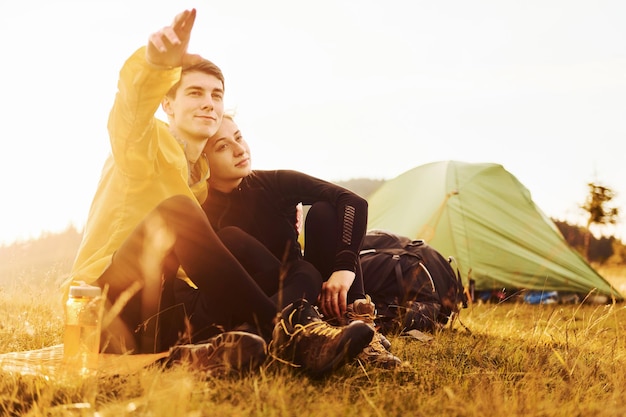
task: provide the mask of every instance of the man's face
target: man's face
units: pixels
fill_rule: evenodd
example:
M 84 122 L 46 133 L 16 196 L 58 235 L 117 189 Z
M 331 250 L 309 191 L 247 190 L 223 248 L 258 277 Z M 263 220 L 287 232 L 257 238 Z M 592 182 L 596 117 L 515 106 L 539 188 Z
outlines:
M 198 141 L 206 139 L 214 135 L 217 131 L 222 120 L 224 109 L 223 97 L 224 93 L 222 82 L 214 76 L 195 71 L 183 74 L 175 97 L 165 97 L 163 107 L 164 111 L 168 114 L 171 127 L 176 135 L 181 139 L 189 141 Z
M 209 139 L 205 148 L 205 152 L 209 163 L 211 173 L 210 180 L 214 186 L 218 182 L 230 184 L 238 181 L 248 175 L 251 171 L 251 160 L 249 147 L 234 121 L 228 117 L 224 118 L 218 131 L 214 136 Z

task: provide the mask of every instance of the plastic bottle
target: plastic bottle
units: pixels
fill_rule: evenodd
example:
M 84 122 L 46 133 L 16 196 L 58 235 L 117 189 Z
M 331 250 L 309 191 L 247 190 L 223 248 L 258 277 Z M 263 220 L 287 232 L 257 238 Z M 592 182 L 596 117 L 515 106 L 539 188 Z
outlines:
M 72 285 L 69 290 L 69 297 L 65 306 L 64 362 L 72 369 L 82 374 L 97 370 L 101 327 L 100 321 L 102 300 L 100 287 L 88 285 L 83 282 L 78 285 Z

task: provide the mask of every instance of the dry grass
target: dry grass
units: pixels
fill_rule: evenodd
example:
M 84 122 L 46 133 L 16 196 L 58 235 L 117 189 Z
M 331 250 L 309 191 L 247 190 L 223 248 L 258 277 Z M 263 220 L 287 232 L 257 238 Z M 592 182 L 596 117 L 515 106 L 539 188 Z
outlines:
M 319 416 L 500 416 L 613 416 L 626 414 L 626 375 L 623 371 L 626 364 L 626 310 L 624 305 L 556 305 L 532 306 L 523 304 L 473 305 L 462 312 L 461 321 L 470 331 L 457 323 L 452 331 L 438 333 L 434 341 L 428 344 L 396 337 L 392 339 L 394 352 L 409 363 L 401 371 L 387 371 L 348 365 L 324 381 L 313 380 L 276 364 L 265 366 L 259 373 L 240 379 L 216 379 L 181 368 L 164 370 L 157 366 L 145 369 L 132 375 L 79 380 L 55 379 L 16 375 L 0 371 L 0 414 L 40 416 L 76 415 L 123 416 Z M 59 298 L 53 288 L 17 286 L 0 290 L 0 352 L 40 348 L 62 342 L 62 317 Z M 626 276 L 615 275 L 614 286 L 626 282 Z M 76 408 L 75 403 L 88 403 L 89 408 Z

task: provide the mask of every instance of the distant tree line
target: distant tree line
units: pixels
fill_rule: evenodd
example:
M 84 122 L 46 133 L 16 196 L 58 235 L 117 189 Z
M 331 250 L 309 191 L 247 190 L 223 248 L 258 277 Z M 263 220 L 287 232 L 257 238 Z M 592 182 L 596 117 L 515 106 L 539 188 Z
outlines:
M 622 241 L 613 236 L 595 238 L 585 227 L 571 224 L 563 221 L 552 219 L 570 246 L 578 252 L 590 262 L 599 264 L 614 265 L 626 265 L 626 247 Z
M 595 181 L 587 184 L 588 188 L 588 194 L 584 202 L 580 207 L 587 215 L 586 229 L 584 228 L 584 238 L 582 252 L 583 256 L 590 262 L 620 264 L 625 264 L 624 249 L 622 242 L 612 237 L 602 237 L 598 239 L 593 238 L 591 228 L 617 224 L 620 212 L 619 208 L 612 205 L 612 202 L 617 194 L 610 188 Z

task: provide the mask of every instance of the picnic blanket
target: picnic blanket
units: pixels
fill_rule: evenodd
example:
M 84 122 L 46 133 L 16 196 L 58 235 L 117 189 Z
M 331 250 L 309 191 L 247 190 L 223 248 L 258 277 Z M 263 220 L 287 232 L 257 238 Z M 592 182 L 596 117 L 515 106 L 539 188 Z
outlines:
M 66 371 L 63 361 L 63 343 L 40 349 L 0 354 L 0 371 L 17 374 L 49 377 L 53 377 L 61 374 Z M 164 352 L 153 354 L 127 354 L 123 355 L 111 354 L 100 354 L 97 372 L 98 375 L 119 375 L 130 374 L 139 370 L 155 362 L 160 359 L 168 356 L 168 352 Z

